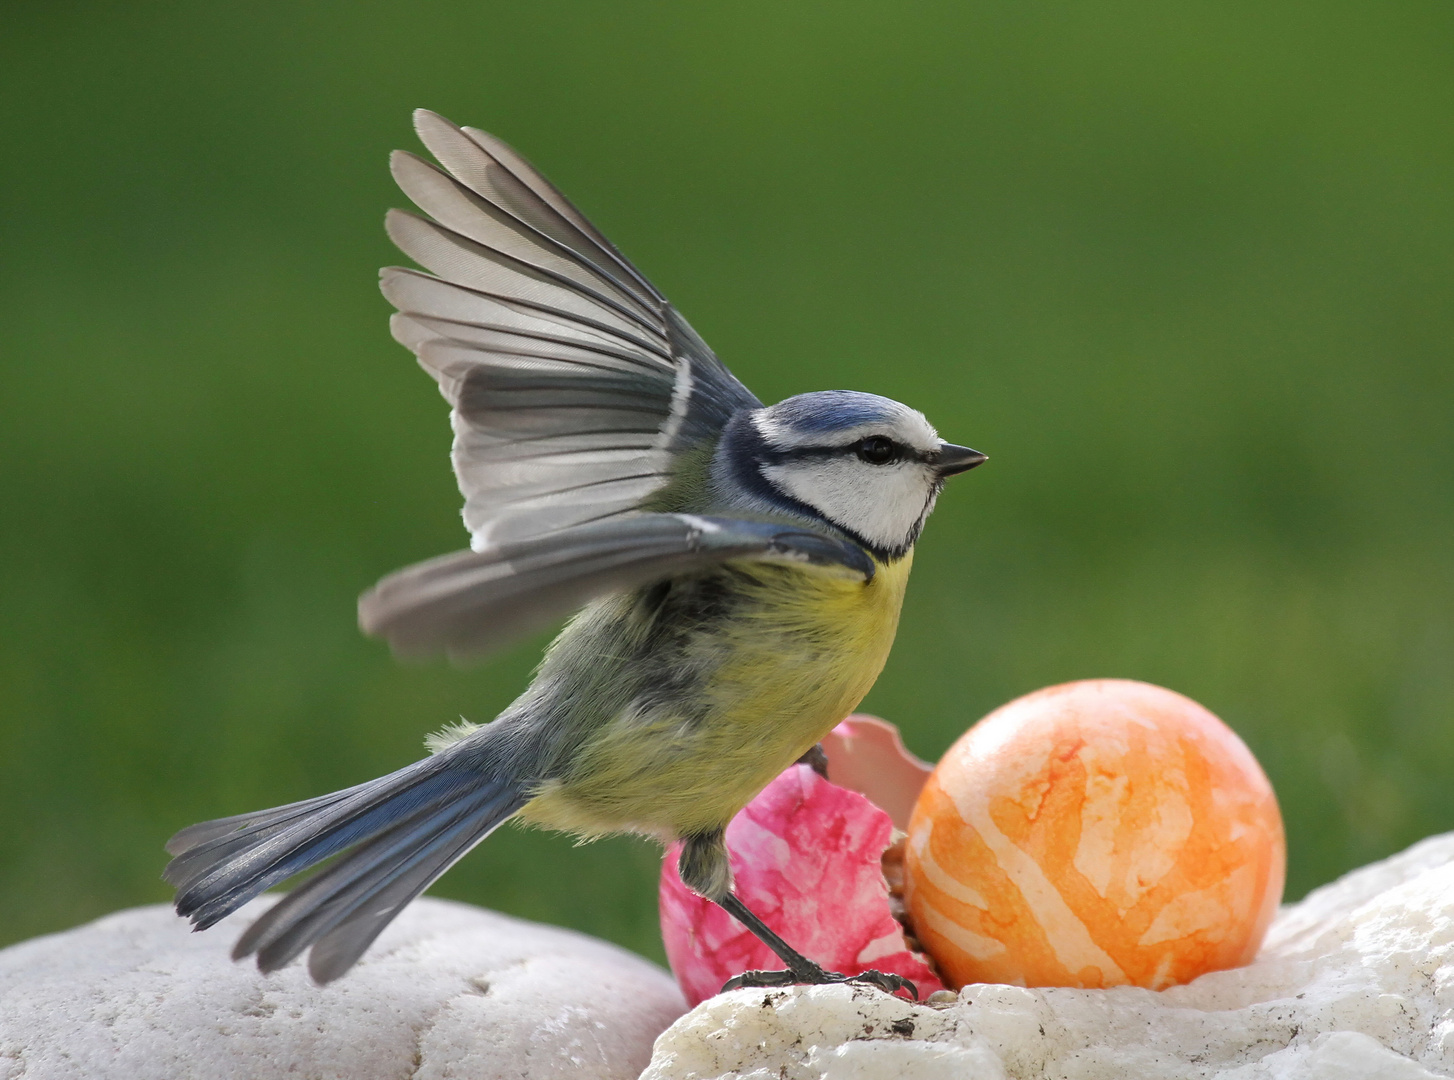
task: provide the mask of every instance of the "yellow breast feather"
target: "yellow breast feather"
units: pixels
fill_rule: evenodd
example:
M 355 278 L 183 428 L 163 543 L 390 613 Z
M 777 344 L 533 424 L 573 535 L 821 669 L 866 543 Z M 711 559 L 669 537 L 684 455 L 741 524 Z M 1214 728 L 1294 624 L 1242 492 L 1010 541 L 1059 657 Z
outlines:
M 588 836 L 626 830 L 668 836 L 718 829 L 775 776 L 809 749 L 859 704 L 881 672 L 894 640 L 913 553 L 891 562 L 879 562 L 873 581 L 815 569 L 751 564 L 736 568 L 734 616 L 701 631 L 699 646 L 713 666 L 701 689 L 707 715 L 690 722 L 667 706 L 630 707 L 599 728 L 581 752 L 570 776 L 542 788 L 520 816 L 527 821 Z

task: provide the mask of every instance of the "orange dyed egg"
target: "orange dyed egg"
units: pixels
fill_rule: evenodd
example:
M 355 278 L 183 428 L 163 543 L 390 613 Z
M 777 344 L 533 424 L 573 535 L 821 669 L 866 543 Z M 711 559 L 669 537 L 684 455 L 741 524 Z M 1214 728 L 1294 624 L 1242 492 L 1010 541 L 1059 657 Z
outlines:
M 937 766 L 914 807 L 906 854 L 906 903 L 915 933 L 951 985 L 984 982 L 1095 988 L 1126 984 L 1159 989 L 1252 960 L 1280 901 L 1285 877 L 1285 845 L 1280 813 L 1270 784 L 1246 745 L 1212 713 L 1184 696 L 1150 684 L 1111 679 L 1082 681 L 1040 690 L 1001 707 L 962 736 Z

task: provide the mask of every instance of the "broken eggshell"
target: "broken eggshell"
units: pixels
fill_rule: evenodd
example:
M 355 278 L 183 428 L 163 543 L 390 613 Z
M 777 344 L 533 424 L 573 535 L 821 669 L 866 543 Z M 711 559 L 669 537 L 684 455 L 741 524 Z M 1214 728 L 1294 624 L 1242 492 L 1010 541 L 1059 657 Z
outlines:
M 738 897 L 789 944 L 827 969 L 851 976 L 872 969 L 905 976 L 916 984 L 921 998 L 943 986 L 921 956 L 912 951 L 894 914 L 883 858 L 904 826 L 931 768 L 906 751 L 893 724 L 858 714 L 842 722 L 823 741 L 831 783 L 805 765 L 794 765 L 775 779 L 728 825 L 725 836 Z M 680 845 L 671 845 L 664 859 L 659 891 L 661 928 L 668 959 L 690 1006 L 717 994 L 726 981 L 746 971 L 782 969 L 782 962 L 750 932 L 719 907 L 686 889 L 676 872 Z

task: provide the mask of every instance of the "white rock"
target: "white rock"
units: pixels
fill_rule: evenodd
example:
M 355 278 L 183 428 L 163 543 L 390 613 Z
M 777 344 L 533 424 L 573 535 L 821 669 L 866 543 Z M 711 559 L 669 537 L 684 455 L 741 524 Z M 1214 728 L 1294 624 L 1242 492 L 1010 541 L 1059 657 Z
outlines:
M 1038 989 L 982 984 L 963 988 L 956 1003 L 936 1009 L 860 988 L 817 987 L 775 991 L 739 991 L 709 999 L 662 1034 L 642 1080 L 821 1080 L 897 1080 L 950 1077 L 960 1080 L 1182 1080 L 1421 1080 L 1454 1076 L 1454 834 L 1445 834 L 1328 885 L 1280 913 L 1256 962 L 1244 968 L 1214 974 L 1159 993 L 1130 988 L 1110 990 Z
M 611 1078 L 634 1078 L 649 1059 L 652 1041 L 686 1006 L 670 975 L 626 951 L 576 933 L 514 919 L 465 905 L 426 898 L 411 905 L 346 977 L 323 988 L 314 985 L 299 964 L 268 976 L 227 956 L 240 930 L 272 901 L 265 897 L 211 931 L 196 934 L 165 905 L 120 912 L 74 930 L 22 943 L 0 952 L 0 1080 L 106 1080 L 329 1078 Z

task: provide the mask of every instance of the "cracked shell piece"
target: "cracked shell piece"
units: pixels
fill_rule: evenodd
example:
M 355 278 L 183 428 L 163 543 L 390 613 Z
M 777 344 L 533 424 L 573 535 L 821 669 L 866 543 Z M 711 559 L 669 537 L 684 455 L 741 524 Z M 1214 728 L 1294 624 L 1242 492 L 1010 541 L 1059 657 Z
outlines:
M 807 765 L 794 765 L 778 777 L 729 823 L 726 836 L 737 893 L 750 908 L 795 948 L 828 969 L 851 975 L 871 968 L 904 976 L 915 982 L 921 997 L 943 987 L 922 958 L 911 952 L 892 910 L 881 858 L 895 839 L 891 816 L 863 795 L 822 779 Z M 663 938 L 670 965 L 691 1005 L 715 995 L 728 979 L 749 970 L 783 967 L 771 951 L 724 911 L 686 889 L 675 871 L 679 847 L 673 844 L 664 858 L 659 897 Z M 873 718 L 854 716 L 823 741 L 829 760 L 829 774 L 862 777 L 875 771 L 865 763 L 877 758 L 883 765 L 884 787 L 892 798 L 902 800 L 906 785 L 916 792 L 929 768 L 904 752 L 893 727 Z M 918 765 L 905 769 L 903 757 Z

